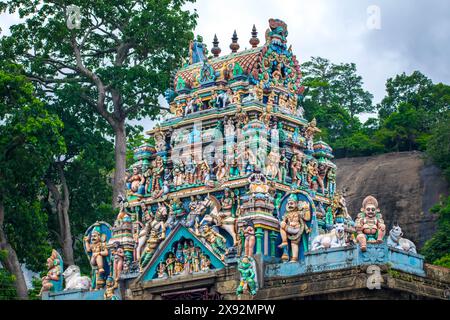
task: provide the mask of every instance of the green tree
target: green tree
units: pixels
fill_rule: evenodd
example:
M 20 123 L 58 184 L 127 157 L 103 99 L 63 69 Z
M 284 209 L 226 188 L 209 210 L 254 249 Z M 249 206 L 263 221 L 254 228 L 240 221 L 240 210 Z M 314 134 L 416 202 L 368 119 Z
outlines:
M 370 138 L 357 131 L 363 126 L 357 117 L 357 115 L 363 112 L 368 112 L 373 110 L 372 101 L 372 95 L 362 88 L 363 84 L 362 77 L 357 74 L 356 65 L 352 63 L 346 64 L 335 64 L 326 59 L 319 57 L 313 57 L 311 60 L 302 64 L 301 68 L 303 75 L 303 85 L 306 87 L 302 103 L 307 119 L 316 118 L 318 125 L 323 132 L 319 136 L 334 147 L 336 157 L 348 156 L 352 154 L 357 155 L 367 154 L 371 149 L 378 150 L 379 146 L 374 143 L 369 146 L 357 144 L 358 151 L 352 152 L 352 148 L 356 146 L 351 137 L 364 144 Z
M 349 112 L 352 119 L 357 115 L 366 112 L 371 112 L 375 109 L 372 104 L 373 95 L 363 89 L 363 82 L 362 77 L 357 74 L 356 65 L 353 63 L 348 63 L 335 66 L 334 68 L 335 77 L 332 84 L 335 92 L 335 98 L 338 104 L 344 108 Z
M 51 96 L 55 91 L 70 85 L 73 91 L 89 105 L 91 112 L 100 115 L 111 127 L 115 140 L 115 167 L 113 183 L 113 203 L 119 194 L 124 192 L 125 187 L 123 178 L 126 168 L 126 120 L 156 115 L 161 108 L 158 103 L 158 97 L 167 87 L 170 77 L 170 71 L 180 65 L 182 57 L 186 55 L 189 41 L 194 38 L 192 31 L 196 24 L 197 13 L 183 9 L 184 4 L 196 0 L 115 0 L 99 1 L 81 0 L 65 2 L 57 1 L 46 1 L 10 0 L 0 3 L 0 10 L 17 11 L 25 21 L 11 27 L 11 36 L 2 39 L 2 48 L 5 55 L 14 59 L 25 66 L 28 78 L 40 85 Z M 80 28 L 68 29 L 67 24 L 69 17 L 68 5 L 78 5 L 81 14 Z
M 421 251 L 422 254 L 424 255 L 427 262 L 435 264 L 450 267 L 449 262 L 450 234 L 450 196 L 442 199 L 441 203 L 435 205 L 430 211 L 438 214 L 438 222 L 437 230 L 434 234 L 432 238 L 426 242 Z
M 450 110 L 446 115 L 442 117 L 436 125 L 428 142 L 427 149 L 427 153 L 434 162 L 443 170 L 444 174 L 450 183 Z
M 427 99 L 428 101 L 430 91 L 433 85 L 431 80 L 418 71 L 414 71 L 410 76 L 403 73 L 393 78 L 389 78 L 386 83 L 386 95 L 377 107 L 381 119 L 387 118 L 391 114 L 397 111 L 401 104 L 406 103 L 413 105 L 416 108 L 426 105 Z
M 11 300 L 15 298 L 16 297 L 15 280 L 14 276 L 10 274 L 6 269 L 0 268 L 0 300 Z M 6 251 L 5 253 L 5 258 L 6 256 Z
M 34 97 L 32 84 L 21 74 L 22 70 L 15 65 L 9 65 L 2 61 L 0 65 L 0 214 L 0 248 L 4 253 L 1 262 L 7 271 L 14 276 L 17 296 L 22 299 L 26 299 L 28 295 L 26 284 L 20 263 L 25 263 L 29 269 L 36 271 L 40 269 L 50 251 L 46 226 L 47 216 L 41 207 L 40 198 L 42 194 L 42 179 L 54 156 L 64 150 L 64 142 L 60 134 L 62 124 L 58 117 L 48 112 L 43 103 Z
M 44 181 L 48 191 L 46 198 L 46 206 L 49 218 L 49 226 L 54 246 L 60 248 L 65 266 L 75 264 L 74 253 L 74 242 L 85 229 L 79 230 L 87 224 L 76 224 L 80 220 L 79 216 L 84 216 L 85 223 L 92 223 L 96 221 L 94 208 L 107 202 L 112 210 L 110 200 L 111 192 L 108 177 L 114 166 L 113 144 L 107 134 L 108 128 L 103 120 L 95 114 L 91 114 L 88 105 L 73 92 L 72 87 L 68 86 L 55 92 L 55 97 L 51 100 L 44 94 L 43 99 L 49 100 L 48 109 L 59 117 L 64 124 L 62 133 L 66 146 L 65 152 L 58 155 L 54 159 L 45 176 Z M 82 209 L 79 205 L 80 202 L 87 202 Z

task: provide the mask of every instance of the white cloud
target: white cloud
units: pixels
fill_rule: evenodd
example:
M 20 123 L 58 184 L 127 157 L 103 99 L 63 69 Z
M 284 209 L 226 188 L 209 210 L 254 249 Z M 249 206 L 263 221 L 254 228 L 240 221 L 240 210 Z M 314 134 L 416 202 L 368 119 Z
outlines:
M 347 62 L 354 62 L 363 78 L 365 88 L 375 95 L 374 102 L 379 102 L 385 94 L 385 83 L 388 78 L 403 72 L 410 73 L 415 70 L 419 70 L 436 82 L 450 83 L 450 69 L 448 55 L 448 43 L 450 24 L 446 16 L 450 8 L 450 2 L 434 0 L 420 0 L 416 1 L 402 0 L 350 0 L 346 1 L 334 0 L 281 0 L 277 1 L 261 0 L 199 0 L 194 4 L 187 7 L 197 9 L 199 16 L 198 25 L 194 33 L 202 35 L 210 50 L 214 34 L 218 36 L 223 55 L 231 52 L 229 48 L 233 31 L 236 30 L 239 38 L 240 50 L 250 47 L 249 41 L 253 24 L 257 27 L 260 40 L 264 43 L 264 35 L 268 25 L 268 18 L 279 18 L 287 23 L 289 33 L 288 40 L 301 63 L 309 60 L 311 56 L 322 56 L 336 63 Z M 371 30 L 367 28 L 367 7 L 374 4 L 378 5 L 381 11 L 381 30 Z M 17 15 L 1 14 L 0 25 L 4 32 L 13 24 L 19 20 Z M 153 125 L 153 121 L 144 121 L 143 126 L 147 129 Z

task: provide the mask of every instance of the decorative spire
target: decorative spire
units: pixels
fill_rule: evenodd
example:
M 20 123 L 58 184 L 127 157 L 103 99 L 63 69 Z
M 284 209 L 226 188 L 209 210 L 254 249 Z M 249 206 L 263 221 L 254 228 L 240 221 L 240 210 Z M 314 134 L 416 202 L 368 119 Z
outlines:
M 235 29 L 233 35 L 231 39 L 232 39 L 232 43 L 230 44 L 230 48 L 232 51 L 232 53 L 236 53 L 240 47 L 238 43 L 238 39 L 237 34 Z
M 212 47 L 211 52 L 214 56 L 214 57 L 218 57 L 221 51 L 221 50 L 218 45 L 219 45 L 219 42 L 217 37 L 215 33 L 214 38 L 212 44 L 213 42 L 213 49 Z
M 257 37 L 258 32 L 257 31 L 255 25 L 253 25 L 252 31 L 251 33 L 252 37 L 249 41 L 253 48 L 256 48 L 260 42 L 260 41 Z

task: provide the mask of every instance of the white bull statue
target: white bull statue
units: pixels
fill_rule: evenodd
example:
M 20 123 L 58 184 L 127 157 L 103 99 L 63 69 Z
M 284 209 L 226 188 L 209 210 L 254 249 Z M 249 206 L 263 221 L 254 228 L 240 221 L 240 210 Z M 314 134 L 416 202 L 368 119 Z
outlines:
M 69 290 L 89 290 L 91 285 L 91 281 L 89 277 L 80 275 L 80 269 L 79 267 L 75 265 L 70 265 L 63 273 L 63 274 L 65 281 L 65 286 L 64 291 Z

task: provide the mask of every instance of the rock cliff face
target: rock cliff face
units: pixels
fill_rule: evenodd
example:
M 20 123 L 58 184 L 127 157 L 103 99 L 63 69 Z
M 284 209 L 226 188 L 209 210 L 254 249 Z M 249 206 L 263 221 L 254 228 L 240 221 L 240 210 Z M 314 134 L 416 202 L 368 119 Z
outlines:
M 399 153 L 392 153 L 369 157 L 349 158 L 337 159 L 335 162 L 337 166 L 337 184 L 338 190 L 344 190 L 346 197 L 349 212 L 354 219 L 361 208 L 362 201 L 367 194 L 377 197 L 388 231 L 392 226 L 396 221 L 402 228 L 405 237 L 414 241 L 419 249 L 432 236 L 436 229 L 436 215 L 429 212 L 430 208 L 439 201 L 440 195 L 448 194 L 449 188 L 439 169 L 435 166 L 426 162 L 424 154 L 419 152 L 403 152 Z

